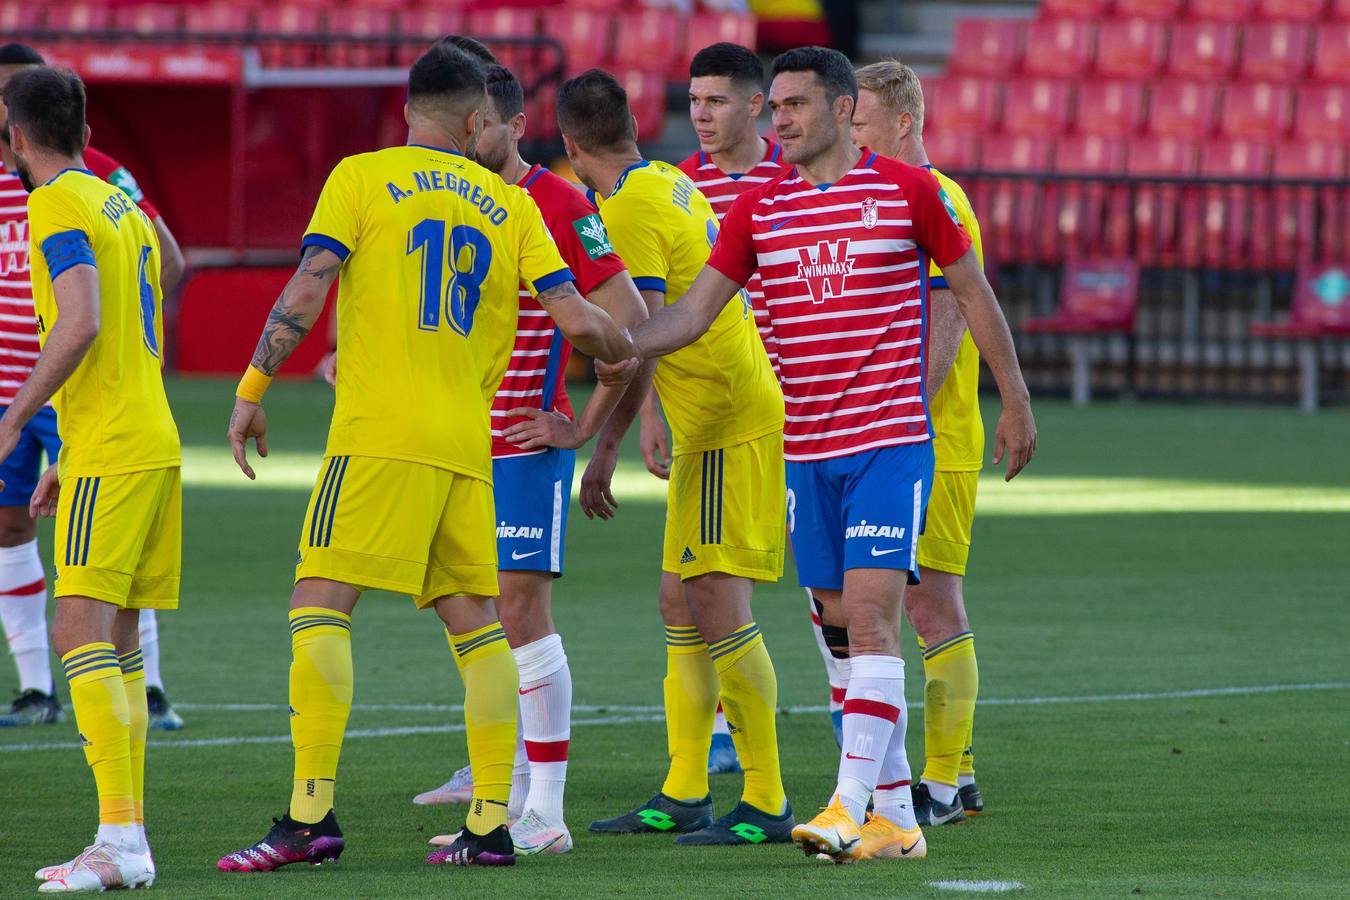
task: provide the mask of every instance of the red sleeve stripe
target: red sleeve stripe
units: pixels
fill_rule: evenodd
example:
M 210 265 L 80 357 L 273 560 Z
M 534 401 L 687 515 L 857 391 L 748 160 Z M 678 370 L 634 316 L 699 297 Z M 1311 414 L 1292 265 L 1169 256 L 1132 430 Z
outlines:
M 864 715 L 885 719 L 893 724 L 898 720 L 900 713 L 899 708 L 890 704 L 864 699 L 845 699 L 843 707 L 843 715 L 855 714 Z

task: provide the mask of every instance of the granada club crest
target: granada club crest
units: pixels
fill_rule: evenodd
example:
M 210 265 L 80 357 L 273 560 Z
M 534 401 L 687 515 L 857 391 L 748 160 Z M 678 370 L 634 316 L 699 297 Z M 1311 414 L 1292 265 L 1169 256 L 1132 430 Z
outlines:
M 875 227 L 878 221 L 878 204 L 874 197 L 867 197 L 861 204 L 861 223 L 865 229 L 871 230 Z

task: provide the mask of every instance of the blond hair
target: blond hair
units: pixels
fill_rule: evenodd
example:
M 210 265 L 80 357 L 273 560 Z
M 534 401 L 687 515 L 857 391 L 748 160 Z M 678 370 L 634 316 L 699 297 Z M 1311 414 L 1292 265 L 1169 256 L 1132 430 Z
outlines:
M 920 82 L 913 69 L 897 60 L 888 59 L 862 67 L 855 74 L 859 90 L 866 90 L 874 94 L 886 110 L 898 116 L 908 112 L 912 118 L 915 135 L 921 134 L 924 119 L 925 105 Z

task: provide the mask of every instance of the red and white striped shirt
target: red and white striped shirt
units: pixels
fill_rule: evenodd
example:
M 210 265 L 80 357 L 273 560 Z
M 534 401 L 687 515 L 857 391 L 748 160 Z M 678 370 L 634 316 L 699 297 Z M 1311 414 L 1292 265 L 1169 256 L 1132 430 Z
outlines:
M 31 372 L 40 350 L 29 267 L 28 195 L 17 173 L 0 172 L 0 406 L 9 406 Z M 91 172 L 125 191 L 153 220 L 159 213 L 144 197 L 131 174 L 117 161 L 89 146 L 84 155 Z
M 924 352 L 929 257 L 941 267 L 955 263 L 971 245 L 935 179 L 927 171 L 882 157 L 864 147 L 856 165 L 835 183 L 813 187 L 793 170 L 737 199 L 727 217 L 708 264 L 742 285 L 758 270 L 768 311 L 778 343 L 786 412 L 785 459 L 798 462 L 832 458 L 883 447 L 927 441 L 930 435 L 924 388 Z
M 785 168 L 781 161 L 781 148 L 777 143 L 766 139 L 767 148 L 763 159 L 750 170 L 741 174 L 729 174 L 720 169 L 707 154 L 701 151 L 681 162 L 678 167 L 691 179 L 708 200 L 718 220 L 722 222 L 734 201 L 746 191 L 769 182 L 783 174 Z M 780 374 L 777 343 L 773 333 L 758 276 L 753 276 L 746 285 L 751 301 L 757 328 L 776 375 Z
M 506 415 L 508 410 L 519 407 L 555 410 L 573 418 L 573 412 L 565 387 L 565 372 L 572 348 L 547 313 L 522 282 L 519 294 L 519 316 L 516 336 L 508 368 L 494 397 L 491 410 L 492 454 L 494 458 L 544 452 L 523 450 L 503 438 L 503 430 L 515 421 Z M 535 201 L 564 261 L 576 279 L 576 287 L 583 296 L 614 275 L 626 270 L 622 261 L 614 252 L 595 207 L 570 182 L 535 164 L 518 183 Z

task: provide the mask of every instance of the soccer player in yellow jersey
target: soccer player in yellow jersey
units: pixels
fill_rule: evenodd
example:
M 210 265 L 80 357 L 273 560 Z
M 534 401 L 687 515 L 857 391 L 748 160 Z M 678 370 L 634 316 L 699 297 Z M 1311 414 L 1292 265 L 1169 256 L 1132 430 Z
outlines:
M 28 191 L 34 303 L 42 349 L 33 371 L 0 422 L 0 459 L 13 452 L 23 425 L 51 398 L 60 416 L 63 446 L 56 464 L 41 476 L 30 511 L 55 516 L 56 617 L 52 643 L 62 658 L 81 739 L 99 796 L 99 828 L 96 840 L 71 862 L 38 871 L 41 892 L 98 891 L 151 885 L 156 874 L 144 833 L 144 757 L 148 715 L 138 631 L 140 609 L 173 609 L 178 605 L 181 552 L 180 442 L 161 378 L 162 318 L 159 245 L 152 223 L 121 189 L 90 174 L 81 155 L 88 141 L 84 86 L 73 73 L 37 67 L 16 75 L 4 88 L 11 144 L 19 173 Z
M 757 332 L 748 294 L 728 306 L 702 338 L 660 362 L 654 383 L 674 436 L 659 605 L 668 638 L 665 706 L 671 764 L 663 786 L 649 802 L 617 818 L 591 823 L 590 831 L 606 833 L 677 832 L 681 844 L 757 844 L 789 841 L 794 822 L 779 773 L 775 723 L 776 675 L 750 608 L 754 581 L 775 581 L 782 575 L 786 508 L 782 438 L 783 398 Z M 568 156 L 579 178 L 591 189 L 612 242 L 652 311 L 684 293 L 706 260 L 719 229 L 707 200 L 677 167 L 641 158 L 625 91 L 612 75 L 595 69 L 563 84 L 558 96 L 558 118 Z M 719 694 L 746 774 L 741 802 L 714 823 L 707 768 L 708 750 Z M 619 440 L 643 397 L 625 395 L 599 439 L 600 475 L 607 488 Z
M 954 823 L 982 811 L 982 799 L 974 780 L 971 738 L 979 678 L 972 635 L 964 606 L 962 587 L 971 538 L 978 476 L 985 442 L 978 401 L 979 355 L 955 299 L 937 267 L 932 266 L 927 384 L 934 433 L 935 473 L 924 533 L 919 540 L 917 556 L 923 579 L 904 593 L 904 607 L 924 651 L 925 687 L 925 767 L 922 780 L 913 786 L 914 808 L 919 825 Z M 937 178 L 971 240 L 978 261 L 984 265 L 980 227 L 962 188 L 930 164 L 922 142 L 924 99 L 918 78 L 909 67 L 890 59 L 863 67 L 857 73 L 859 96 L 852 124 L 853 142 L 912 165 L 927 167 Z M 841 630 L 827 627 L 827 640 Z M 846 631 L 842 645 L 847 655 Z
M 506 819 L 516 735 L 518 673 L 492 601 L 498 590 L 489 408 L 515 340 L 519 284 L 527 283 L 567 337 L 589 354 L 612 362 L 633 344 L 605 313 L 580 297 L 536 206 L 524 192 L 473 161 L 485 104 L 485 75 L 480 63 L 452 46 L 437 44 L 410 68 L 407 108 L 408 144 L 341 160 L 329 177 L 302 242 L 303 260 L 273 309 L 238 393 L 228 432 L 237 463 L 251 479 L 244 443 L 251 436 L 265 456 L 266 419 L 260 400 L 270 378 L 317 320 L 332 282 L 341 271 L 336 402 L 326 457 L 302 525 L 295 587 L 290 606 L 293 660 L 290 672 L 290 708 L 296 767 L 289 809 L 262 841 L 219 860 L 221 871 L 269 871 L 289 863 L 336 858 L 345 846 L 333 812 L 334 780 L 352 695 L 351 614 L 363 590 L 376 588 L 413 596 L 418 608 L 434 608 L 445 628 L 465 685 L 465 720 L 474 791 L 466 824 L 456 842 L 429 855 L 432 864 L 511 865 L 515 859 Z

